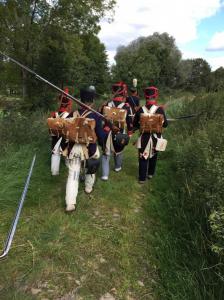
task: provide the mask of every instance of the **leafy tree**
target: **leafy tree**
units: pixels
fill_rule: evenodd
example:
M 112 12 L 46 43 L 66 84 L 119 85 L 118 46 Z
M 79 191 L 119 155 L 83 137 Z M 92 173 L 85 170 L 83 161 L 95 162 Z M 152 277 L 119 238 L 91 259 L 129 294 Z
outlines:
M 99 93 L 103 93 L 104 90 L 107 89 L 110 79 L 109 71 L 106 52 L 105 47 L 96 36 L 92 35 L 84 35 L 82 37 L 84 49 L 84 51 L 88 59 L 87 64 L 86 62 L 85 77 L 88 84 L 90 83 L 95 84 Z
M 48 62 L 47 67 L 51 61 L 51 67 L 45 72 L 58 82 L 63 82 L 68 80 L 74 74 L 73 67 L 78 65 L 83 71 L 86 71 L 82 64 L 88 62 L 88 57 L 82 54 L 83 44 L 82 35 L 95 35 L 99 30 L 99 19 L 104 16 L 107 11 L 111 12 L 116 0 L 81 1 L 63 0 L 54 1 L 38 0 L 6 0 L 0 2 L 0 27 L 1 49 L 21 62 L 35 70 L 43 70 L 44 62 Z M 16 71 L 23 84 L 23 96 L 30 98 L 36 89 L 36 87 L 27 72 L 19 70 Z M 75 59 L 70 57 L 75 55 Z
M 191 59 L 187 59 L 185 60 L 181 60 L 178 66 L 177 77 L 177 86 L 181 88 L 187 89 L 190 83 L 191 73 L 192 75 L 193 62 Z
M 156 84 L 173 86 L 176 80 L 178 65 L 181 58 L 181 54 L 175 44 L 175 40 L 166 33 L 160 34 L 155 32 L 153 35 L 146 37 L 141 37 L 133 41 L 126 47 L 122 46 L 117 49 L 117 53 L 115 57 L 116 65 L 112 67 L 113 75 L 115 80 L 120 79 L 130 83 L 134 77 L 137 77 L 142 86 L 148 85 L 150 82 Z
M 224 68 L 222 67 L 219 68 L 213 72 L 211 74 L 211 90 L 216 92 L 219 91 L 224 90 Z
M 210 80 L 211 68 L 207 62 L 207 61 L 201 58 L 197 58 L 192 60 L 192 68 L 189 80 L 188 81 L 188 85 L 189 89 L 195 92 L 197 91 L 204 90 L 209 90 L 210 84 Z

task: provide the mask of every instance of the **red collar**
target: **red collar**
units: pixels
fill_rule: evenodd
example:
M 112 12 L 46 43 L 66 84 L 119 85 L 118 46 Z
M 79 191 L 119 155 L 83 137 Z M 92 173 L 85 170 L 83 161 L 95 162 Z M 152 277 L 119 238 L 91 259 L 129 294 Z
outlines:
M 115 97 L 111 100 L 115 101 L 122 102 L 124 101 L 124 97 L 120 96 L 122 97 L 117 96 L 119 97 Z
M 67 112 L 67 108 L 63 107 L 60 107 L 58 112 Z
M 149 99 L 151 100 L 146 100 L 146 106 L 151 105 L 157 105 L 157 101 L 154 99 Z

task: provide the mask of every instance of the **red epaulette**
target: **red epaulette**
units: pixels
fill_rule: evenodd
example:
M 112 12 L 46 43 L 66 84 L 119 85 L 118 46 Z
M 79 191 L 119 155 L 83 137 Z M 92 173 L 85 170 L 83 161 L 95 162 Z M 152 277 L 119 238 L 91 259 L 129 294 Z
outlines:
M 56 113 L 55 112 L 51 112 L 50 114 L 50 118 L 51 117 L 55 118 L 56 117 Z

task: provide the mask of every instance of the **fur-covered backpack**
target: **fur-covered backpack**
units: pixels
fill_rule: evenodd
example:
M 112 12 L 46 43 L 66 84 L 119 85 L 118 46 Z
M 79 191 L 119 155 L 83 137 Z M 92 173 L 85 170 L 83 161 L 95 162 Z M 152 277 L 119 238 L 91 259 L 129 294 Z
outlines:
M 161 133 L 162 131 L 164 119 L 164 116 L 161 114 L 156 114 L 156 110 L 158 109 L 158 106 L 154 105 L 148 110 L 145 105 L 142 108 L 144 113 L 141 113 L 140 116 L 140 132 L 143 133 Z
M 50 132 L 54 134 L 54 135 L 61 136 L 70 141 L 71 142 L 77 143 L 84 144 L 96 143 L 97 139 L 96 135 L 95 130 L 96 123 L 94 119 L 87 118 L 87 115 L 92 112 L 87 111 L 82 115 L 81 115 L 77 112 L 73 113 L 73 118 L 61 119 L 63 118 L 48 118 L 47 121 Z
M 124 129 L 126 124 L 126 123 L 127 110 L 122 108 L 125 104 L 126 103 L 121 103 L 118 107 L 104 106 L 103 110 L 103 114 L 106 118 L 107 119 L 111 121 L 114 125 L 121 129 Z
M 65 120 L 65 131 L 64 129 L 65 134 L 65 138 L 72 142 L 76 143 L 85 144 L 96 143 L 97 139 L 96 135 L 95 130 L 96 123 L 94 119 L 92 119 L 84 117 L 78 117 L 74 118 Z

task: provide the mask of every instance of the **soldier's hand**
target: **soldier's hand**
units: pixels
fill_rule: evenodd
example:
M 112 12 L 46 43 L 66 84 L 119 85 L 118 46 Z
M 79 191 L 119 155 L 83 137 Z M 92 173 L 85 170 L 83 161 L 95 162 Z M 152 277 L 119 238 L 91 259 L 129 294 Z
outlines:
M 131 131 L 128 131 L 128 136 L 131 137 L 132 137 L 133 133 L 132 129 Z

